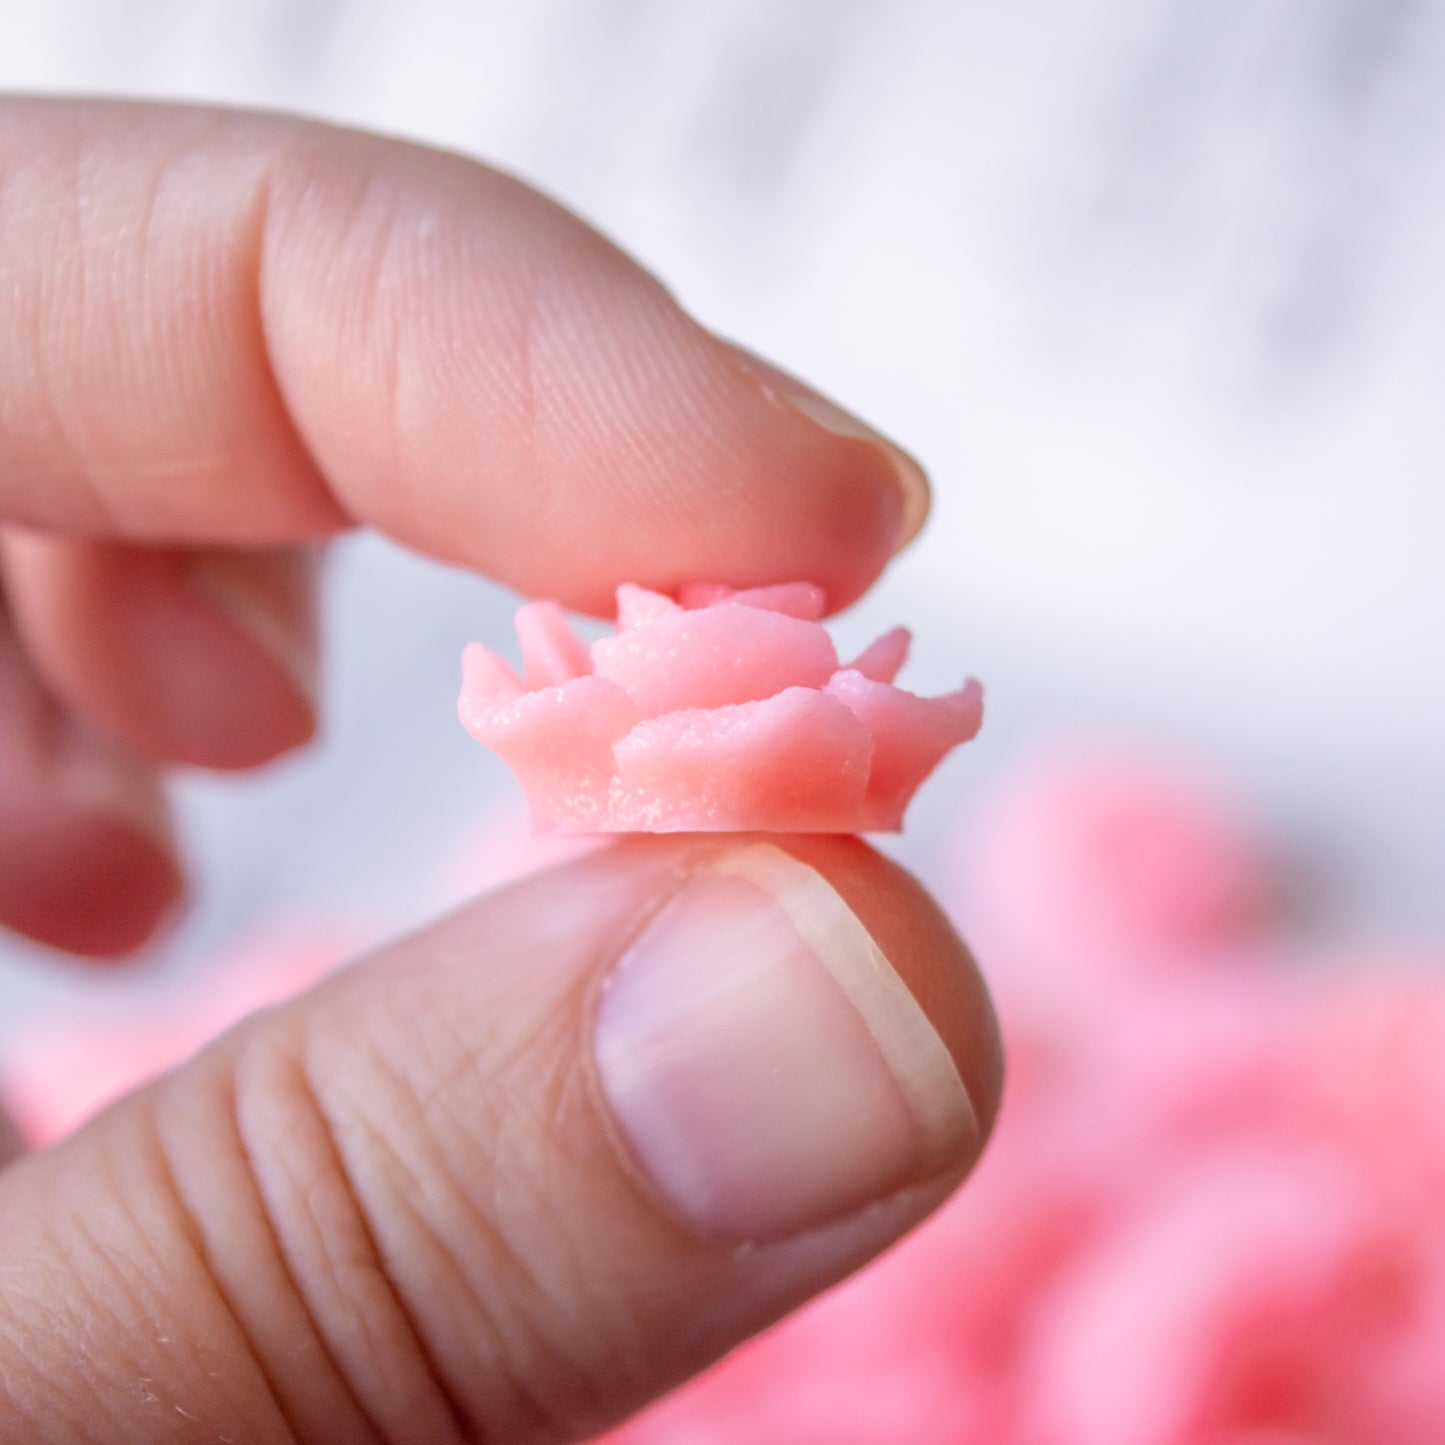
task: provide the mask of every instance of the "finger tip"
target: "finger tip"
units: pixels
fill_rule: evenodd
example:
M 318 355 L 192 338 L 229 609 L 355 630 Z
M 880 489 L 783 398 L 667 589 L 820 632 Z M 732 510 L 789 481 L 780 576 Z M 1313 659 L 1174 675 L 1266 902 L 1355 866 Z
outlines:
M 106 860 L 92 872 L 86 897 L 89 905 L 69 922 L 65 947 L 71 952 L 100 961 L 125 959 L 154 944 L 174 927 L 181 914 L 185 891 L 184 880 L 176 857 L 142 834 L 126 831 L 123 825 L 115 825 L 113 833 L 98 840 L 97 850 Z
M 97 962 L 117 960 L 134 954 L 153 941 L 177 918 L 185 893 L 184 877 L 174 853 L 160 840 L 126 819 L 102 815 L 56 819 L 52 826 L 56 836 L 37 852 L 5 910 L 6 922 L 23 935 L 53 949 Z
M 873 463 L 865 456 L 860 467 L 834 467 L 825 486 L 799 483 L 794 494 L 781 505 L 759 494 L 749 512 L 739 506 L 732 515 L 673 534 L 666 545 L 632 549 L 623 537 L 606 548 L 597 548 L 594 536 L 574 546 L 558 538 L 544 561 L 525 563 L 526 571 L 510 572 L 504 579 L 525 595 L 550 597 L 578 613 L 605 618 L 615 616 L 617 587 L 628 582 L 672 597 L 697 584 L 720 584 L 740 590 L 806 581 L 822 589 L 827 616 L 835 614 L 857 601 L 879 577 L 897 551 L 904 506 L 895 496 L 869 478 Z M 558 556 L 565 556 L 572 564 L 558 571 Z
M 311 556 L 293 549 L 181 552 L 61 538 L 43 538 L 7 550 L 7 584 L 31 657 L 56 697 L 98 733 L 150 762 L 234 771 L 259 766 L 305 744 L 316 732 L 317 642 Z
M 198 601 L 197 628 L 211 635 L 209 654 L 217 671 L 217 692 L 228 696 L 228 705 L 217 709 L 206 696 L 198 706 L 171 712 L 184 727 L 185 738 L 177 741 L 173 760 L 220 770 L 244 770 L 267 764 L 309 743 L 316 734 L 319 655 L 314 595 L 315 559 L 305 551 L 286 549 L 263 553 L 204 552 L 184 559 L 182 606 Z
M 216 771 L 235 772 L 251 770 L 277 761 L 309 745 L 315 739 L 319 725 L 318 712 L 311 698 L 297 689 L 289 675 L 267 664 L 254 668 L 244 707 L 227 716 L 214 711 L 183 732 L 178 731 L 158 749 L 163 760 Z
M 183 765 L 218 771 L 245 771 L 269 764 L 311 743 L 319 726 L 314 667 L 301 667 L 294 655 L 223 613 L 198 610 L 188 616 L 179 613 L 173 623 L 177 653 L 144 657 L 150 671 L 151 702 L 134 687 L 126 709 L 115 708 L 112 731 L 134 751 L 159 763 Z M 189 660 L 183 674 L 171 662 L 181 654 Z
M 446 506 L 429 523 L 446 531 L 419 539 L 424 548 L 485 571 L 527 595 L 552 597 L 579 611 L 608 616 L 618 584 L 631 581 L 668 594 L 700 581 L 749 588 L 805 579 L 823 588 L 833 612 L 862 595 L 921 525 L 928 508 L 928 485 L 922 467 L 897 445 L 806 390 L 802 401 L 753 366 L 737 362 L 728 346 L 689 326 L 681 342 L 651 339 L 671 364 L 644 397 L 634 397 L 624 422 L 615 416 L 582 441 L 547 434 L 522 458 L 513 488 L 498 499 L 484 477 L 445 489 Z M 614 388 L 591 382 L 605 397 Z
M 844 525 L 835 554 L 861 563 L 866 570 L 861 583 L 837 603 L 842 606 L 873 579 L 891 557 L 915 539 L 925 523 L 931 507 L 931 487 L 926 470 L 914 455 L 854 414 L 804 382 L 736 344 L 723 341 L 723 353 L 746 384 L 756 389 L 774 414 L 785 418 L 800 435 L 796 442 L 814 462 L 800 471 L 805 483 L 817 489 L 828 522 Z M 829 538 L 833 529 L 825 525 L 821 534 Z

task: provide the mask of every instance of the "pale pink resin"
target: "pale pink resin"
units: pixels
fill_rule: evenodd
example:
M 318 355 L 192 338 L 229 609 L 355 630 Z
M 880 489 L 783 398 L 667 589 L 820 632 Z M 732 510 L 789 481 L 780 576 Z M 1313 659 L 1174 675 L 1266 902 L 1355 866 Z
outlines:
M 515 617 L 523 658 L 522 678 L 504 659 L 475 643 L 464 650 L 459 715 L 469 732 L 508 763 L 526 792 L 536 828 L 561 832 L 781 831 L 843 833 L 898 830 L 914 791 L 950 749 L 978 733 L 982 709 L 982 688 L 972 679 L 956 694 L 924 699 L 892 685 L 907 653 L 909 634 L 897 628 L 843 667 L 820 620 L 825 602 L 820 588 L 798 583 L 739 591 L 721 587 L 684 588 L 680 602 L 633 585 L 618 588 L 618 633 L 585 647 L 554 602 L 528 603 Z

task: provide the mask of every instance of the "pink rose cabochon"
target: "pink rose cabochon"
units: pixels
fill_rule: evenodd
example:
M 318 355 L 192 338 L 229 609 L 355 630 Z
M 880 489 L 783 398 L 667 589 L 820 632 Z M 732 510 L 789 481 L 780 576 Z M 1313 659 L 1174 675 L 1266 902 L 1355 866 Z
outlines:
M 909 634 L 896 628 L 843 666 L 821 620 L 825 599 L 817 586 L 795 583 L 740 591 L 713 586 L 684 589 L 680 601 L 629 584 L 618 588 L 618 632 L 585 647 L 554 602 L 527 603 L 516 616 L 524 672 L 477 643 L 465 649 L 459 713 L 468 732 L 506 761 L 527 794 L 534 827 L 559 832 L 785 831 L 794 832 L 897 831 L 916 788 L 951 749 L 975 736 L 982 721 L 982 690 L 972 679 L 956 693 L 924 699 L 893 684 L 907 653 Z

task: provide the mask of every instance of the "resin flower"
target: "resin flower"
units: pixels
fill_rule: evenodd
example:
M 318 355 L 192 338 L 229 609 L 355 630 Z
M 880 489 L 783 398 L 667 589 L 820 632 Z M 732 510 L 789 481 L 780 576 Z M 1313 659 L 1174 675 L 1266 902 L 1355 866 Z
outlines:
M 633 585 L 618 588 L 618 633 L 585 647 L 552 601 L 526 604 L 515 617 L 524 665 L 521 678 L 505 660 L 475 643 L 465 649 L 459 715 L 470 733 L 505 761 L 524 787 L 536 828 L 564 832 L 776 831 L 832 833 L 899 829 L 911 795 L 950 749 L 976 735 L 981 721 L 982 689 L 971 679 L 958 693 L 925 699 L 892 685 L 907 653 L 909 633 L 897 628 L 843 667 L 821 622 L 824 600 L 819 588 L 800 583 L 739 591 L 714 586 L 686 589 L 680 602 Z

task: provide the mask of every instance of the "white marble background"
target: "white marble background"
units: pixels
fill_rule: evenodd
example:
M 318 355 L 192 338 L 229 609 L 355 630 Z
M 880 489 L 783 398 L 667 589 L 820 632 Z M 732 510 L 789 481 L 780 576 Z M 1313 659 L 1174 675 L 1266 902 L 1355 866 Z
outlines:
M 294 109 L 464 150 L 521 172 L 580 210 L 654 267 L 707 322 L 782 360 L 893 432 L 928 462 L 939 492 L 933 525 L 842 627 L 848 637 L 906 618 L 921 632 L 913 679 L 934 686 L 976 670 L 990 685 L 989 727 L 924 801 L 915 858 L 949 809 L 1049 740 L 1085 736 L 1132 739 L 1197 755 L 1263 807 L 1277 834 L 1316 870 L 1322 925 L 1337 936 L 1445 938 L 1445 2 L 1430 0 L 716 0 L 696 5 L 639 0 L 0 0 L 0 88 L 125 93 Z M 273 915 L 359 914 L 386 930 L 424 913 L 445 860 L 506 780 L 460 733 L 451 710 L 461 643 L 504 639 L 509 598 L 361 539 L 340 547 L 331 576 L 327 735 L 320 750 L 243 786 L 191 777 L 177 791 L 203 894 L 160 957 L 162 981 Z M 23 947 L 0 945 L 1 1031 L 67 996 L 79 976 Z

